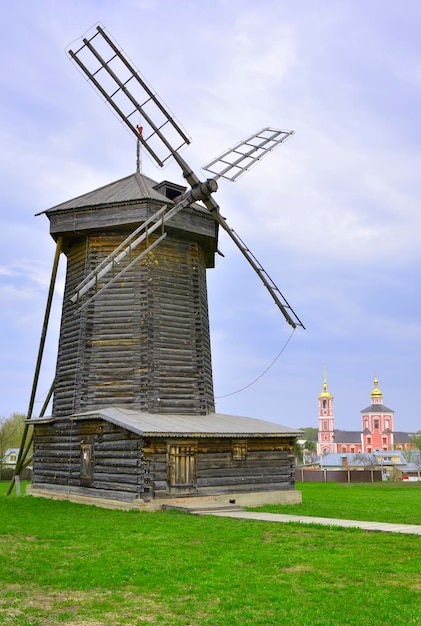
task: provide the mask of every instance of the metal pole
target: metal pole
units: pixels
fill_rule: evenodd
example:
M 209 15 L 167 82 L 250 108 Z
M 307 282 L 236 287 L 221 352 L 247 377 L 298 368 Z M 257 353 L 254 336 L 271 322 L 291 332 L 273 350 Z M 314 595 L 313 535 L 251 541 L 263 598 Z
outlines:
M 31 458 L 26 464 L 25 462 L 30 448 L 33 442 L 34 436 L 33 429 L 27 442 L 24 450 L 22 454 L 20 462 L 19 471 L 23 471 L 31 461 Z M 48 406 L 50 400 L 52 396 L 54 389 L 54 380 L 51 385 L 39 415 L 39 417 L 43 417 Z M 14 477 L 17 478 L 17 476 Z
M 63 237 L 59 236 L 57 240 L 56 249 L 53 265 L 47 301 L 40 341 L 31 394 L 27 414 L 27 420 L 31 419 L 37 389 L 41 364 L 43 355 L 51 308 L 59 262 L 60 254 L 62 249 Z M 29 425 L 25 423 L 21 441 L 20 448 L 14 474 L 10 484 L 6 495 L 10 495 L 14 485 L 16 475 L 20 474 L 22 463 L 21 459 L 23 455 Z

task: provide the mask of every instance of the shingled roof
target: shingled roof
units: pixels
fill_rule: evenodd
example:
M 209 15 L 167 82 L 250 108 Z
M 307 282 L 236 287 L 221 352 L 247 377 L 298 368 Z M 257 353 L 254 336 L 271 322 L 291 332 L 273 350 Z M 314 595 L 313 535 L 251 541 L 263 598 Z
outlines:
M 168 202 L 168 197 L 161 192 L 162 183 L 158 183 L 143 174 L 137 172 L 135 173 L 72 199 L 57 205 L 38 214 L 48 214 L 81 208 L 92 207 L 99 207 L 105 205 L 125 203 L 140 200 L 151 199 L 159 201 L 164 204 Z M 186 188 L 179 186 L 180 194 Z

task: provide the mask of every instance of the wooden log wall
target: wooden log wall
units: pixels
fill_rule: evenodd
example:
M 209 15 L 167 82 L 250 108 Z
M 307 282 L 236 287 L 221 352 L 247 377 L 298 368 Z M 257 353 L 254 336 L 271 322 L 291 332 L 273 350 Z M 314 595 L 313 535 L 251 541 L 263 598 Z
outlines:
M 233 492 L 251 492 L 294 489 L 295 483 L 295 461 L 293 451 L 293 439 L 284 438 L 272 439 L 250 438 L 246 440 L 247 453 L 244 460 L 234 460 L 233 455 L 233 446 L 236 442 L 225 437 L 205 440 L 198 439 L 196 465 L 197 495 L 212 495 Z M 154 486 L 155 496 L 176 495 L 177 489 L 171 491 L 169 481 L 168 446 L 165 441 L 149 440 L 145 445 L 145 457 L 149 474 L 148 479 Z
M 125 274 L 121 280 L 111 285 L 85 309 L 77 311 L 77 306 L 69 300 L 76 286 L 88 272 L 95 268 L 127 235 L 120 232 L 78 238 L 67 242 L 68 263 L 61 326 L 53 408 L 53 416 L 67 416 L 77 412 L 114 404 L 147 412 L 205 414 L 214 411 L 214 404 L 205 262 L 204 253 L 198 243 L 170 236 Z
M 57 420 L 52 423 L 38 424 L 34 428 L 33 475 L 33 486 L 43 487 L 47 485 L 59 491 L 70 487 L 77 491 L 78 487 L 86 487 L 103 497 L 129 500 L 143 496 L 145 468 L 143 441 L 139 436 L 101 420 L 85 420 L 81 421 Z M 89 484 L 82 480 L 82 451 L 84 444 L 91 444 L 93 452 L 93 468 L 92 479 Z

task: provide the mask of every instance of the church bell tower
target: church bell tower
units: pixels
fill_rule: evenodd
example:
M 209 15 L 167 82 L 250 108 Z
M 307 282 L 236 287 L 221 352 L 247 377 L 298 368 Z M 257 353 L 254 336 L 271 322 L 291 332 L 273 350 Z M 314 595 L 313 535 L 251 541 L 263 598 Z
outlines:
M 330 453 L 335 453 L 336 449 L 334 429 L 334 421 L 333 398 L 332 394 L 329 392 L 326 377 L 326 367 L 324 370 L 324 379 L 322 392 L 318 395 L 319 411 L 319 423 L 317 449 L 317 453 L 320 457 Z

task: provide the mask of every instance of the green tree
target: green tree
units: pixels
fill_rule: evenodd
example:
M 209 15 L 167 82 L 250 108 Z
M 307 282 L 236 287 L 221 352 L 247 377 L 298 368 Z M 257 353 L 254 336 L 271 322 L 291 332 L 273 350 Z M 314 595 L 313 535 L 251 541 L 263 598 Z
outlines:
M 2 461 L 6 451 L 10 448 L 19 448 L 21 443 L 22 435 L 24 427 L 25 415 L 20 413 L 14 413 L 7 417 L 0 417 L 0 473 L 1 475 Z
M 421 450 L 421 431 L 416 431 L 418 432 L 411 436 L 411 442 L 415 449 Z
M 295 441 L 294 446 L 294 455 L 297 463 L 300 464 L 303 462 L 303 450 L 302 446 L 297 442 L 299 441 Z
M 314 427 L 303 427 L 299 429 L 304 432 L 304 440 L 305 438 L 307 442 L 312 441 L 317 442 L 318 438 L 318 429 Z
M 308 452 L 316 453 L 317 451 L 317 445 L 316 441 L 312 440 L 307 440 L 305 444 L 305 447 Z

